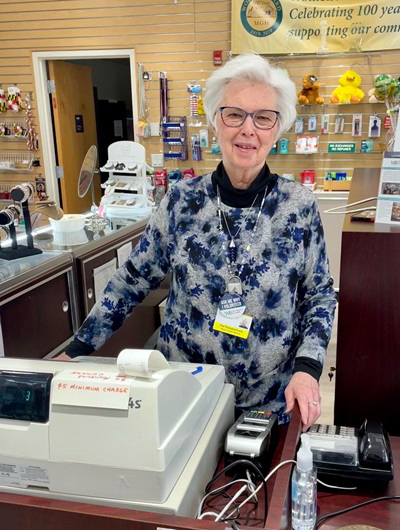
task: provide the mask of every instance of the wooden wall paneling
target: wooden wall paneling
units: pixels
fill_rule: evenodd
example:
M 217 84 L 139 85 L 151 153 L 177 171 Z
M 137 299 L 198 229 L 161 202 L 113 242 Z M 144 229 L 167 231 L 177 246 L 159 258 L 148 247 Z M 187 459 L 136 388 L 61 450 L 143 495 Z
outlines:
M 159 122 L 159 105 L 158 70 L 167 71 L 169 83 L 169 115 L 189 115 L 189 101 L 186 85 L 194 79 L 204 88 L 206 80 L 215 69 L 212 63 L 212 50 L 221 49 L 225 60 L 230 49 L 230 33 L 231 1 L 214 2 L 207 0 L 181 0 L 175 5 L 169 0 L 116 0 L 112 3 L 107 0 L 38 0 L 34 2 L 3 3 L 0 24 L 0 43 L 2 50 L 0 61 L 0 82 L 4 86 L 17 81 L 22 91 L 35 90 L 31 64 L 31 51 L 52 50 L 135 49 L 137 61 L 144 64 L 146 70 L 152 73 L 153 81 L 148 83 L 147 99 L 150 108 L 149 117 L 150 122 Z M 355 155 L 333 155 L 321 152 L 317 155 L 309 156 L 297 155 L 293 152 L 296 135 L 293 130 L 286 132 L 289 142 L 289 156 L 269 156 L 271 167 L 278 172 L 293 172 L 298 178 L 301 170 L 311 168 L 315 170 L 318 182 L 321 186 L 326 171 L 342 169 L 351 175 L 354 167 L 379 167 L 381 159 L 377 140 L 374 140 L 374 153 L 360 155 L 360 139 L 367 138 L 367 121 L 370 114 L 375 111 L 382 119 L 386 113 L 386 106 L 363 103 L 357 106 L 298 107 L 299 114 L 306 118 L 310 114 L 331 114 L 331 128 L 336 114 L 345 114 L 345 134 L 320 136 L 321 151 L 325 150 L 329 141 L 354 141 L 350 135 L 352 113 L 364 114 L 362 137 L 354 139 L 357 145 Z M 348 69 L 355 69 L 362 77 L 362 88 L 366 94 L 373 85 L 374 74 L 383 73 L 397 73 L 400 56 L 400 49 L 391 51 L 337 56 L 283 56 L 270 57 L 271 61 L 286 68 L 300 92 L 302 76 L 312 71 L 321 81 L 321 95 L 328 101 L 331 93 L 338 84 L 339 77 Z M 197 173 L 211 171 L 220 159 L 208 149 L 202 149 L 203 161 L 197 162 L 190 159 L 186 162 L 166 161 L 167 169 L 194 167 Z M 161 138 L 153 137 L 142 141 L 146 148 L 149 164 L 151 153 L 161 153 L 163 149 Z M 37 125 L 37 113 L 33 94 L 34 119 Z M 188 128 L 188 134 L 198 133 L 198 128 Z M 9 176 L 2 172 L 0 182 Z M 320 126 L 320 119 L 318 115 L 317 132 Z M 383 142 L 385 130 L 380 136 Z M 202 122 L 206 128 L 206 121 L 203 117 Z M 210 130 L 210 144 L 213 136 Z

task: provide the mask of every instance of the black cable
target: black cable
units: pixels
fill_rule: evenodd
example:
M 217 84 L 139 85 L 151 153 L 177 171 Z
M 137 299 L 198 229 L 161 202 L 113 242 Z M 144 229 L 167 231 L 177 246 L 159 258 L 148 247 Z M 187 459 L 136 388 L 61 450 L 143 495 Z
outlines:
M 232 521 L 231 526 L 233 529 L 234 530 L 240 530 L 238 522 L 237 524 L 236 521 Z
M 343 514 L 348 512 L 354 509 L 370 504 L 380 501 L 387 500 L 400 499 L 400 495 L 395 495 L 391 496 L 386 496 L 368 500 L 363 502 L 338 511 L 327 514 L 322 516 L 317 519 L 315 528 L 317 529 L 325 520 L 335 516 Z
M 266 517 L 267 519 L 268 507 L 267 490 L 266 483 L 264 479 L 264 476 L 261 471 L 254 463 L 249 460 L 241 459 L 231 463 L 225 467 L 210 480 L 207 484 L 205 488 L 205 493 L 208 494 L 211 488 L 211 484 L 217 480 L 221 475 L 225 473 L 232 468 L 238 465 L 244 465 L 249 466 L 255 470 L 258 475 L 261 479 L 263 485 L 264 493 L 264 522 L 263 526 L 265 525 Z M 224 518 L 220 521 L 225 521 L 229 519 Z

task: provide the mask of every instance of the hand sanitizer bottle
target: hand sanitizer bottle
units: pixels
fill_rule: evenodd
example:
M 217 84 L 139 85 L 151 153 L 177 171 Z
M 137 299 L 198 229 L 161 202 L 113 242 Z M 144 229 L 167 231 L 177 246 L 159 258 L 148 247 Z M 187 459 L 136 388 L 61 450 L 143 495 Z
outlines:
M 313 456 L 311 451 L 309 438 L 307 434 L 301 434 L 301 446 L 297 454 L 297 464 L 292 475 L 292 528 L 295 530 L 313 530 L 316 522 L 317 504 L 317 480 L 316 471 L 313 465 Z

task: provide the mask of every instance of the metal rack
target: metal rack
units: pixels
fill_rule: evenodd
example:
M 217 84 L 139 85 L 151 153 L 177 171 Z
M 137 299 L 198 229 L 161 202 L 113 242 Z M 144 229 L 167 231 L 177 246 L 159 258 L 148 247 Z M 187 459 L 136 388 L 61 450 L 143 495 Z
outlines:
M 162 123 L 162 131 L 163 145 L 164 159 L 178 159 L 183 161 L 188 159 L 187 132 L 187 120 L 185 116 L 167 116 L 165 120 Z
M 32 163 L 34 158 L 32 153 L 28 152 L 8 152 L 4 153 L 0 153 L 0 171 L 5 172 L 33 172 Z M 6 166 L 9 164 L 9 167 Z

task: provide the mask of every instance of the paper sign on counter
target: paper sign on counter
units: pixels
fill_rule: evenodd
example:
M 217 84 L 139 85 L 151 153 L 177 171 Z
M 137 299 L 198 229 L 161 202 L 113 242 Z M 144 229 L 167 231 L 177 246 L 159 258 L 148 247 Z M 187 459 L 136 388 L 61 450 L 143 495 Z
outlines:
M 118 268 L 119 267 L 121 266 L 125 263 L 129 257 L 132 250 L 132 242 L 128 242 L 117 249 Z
M 117 366 L 120 373 L 129 376 L 134 376 L 146 378 L 150 378 L 155 373 L 161 370 L 168 369 L 171 367 L 161 352 L 154 350 L 128 349 L 124 349 L 119 353 L 117 360 Z
M 52 400 L 52 404 L 114 409 L 127 410 L 129 402 L 130 388 L 131 381 L 127 381 L 126 377 L 114 373 L 106 372 L 95 372 L 79 370 L 65 370 L 56 375 L 53 380 L 53 395 Z
M 107 285 L 117 268 L 117 259 L 113 257 L 113 259 L 106 263 L 94 269 L 93 268 L 93 273 L 95 297 L 96 302 L 100 297 L 103 291 Z

